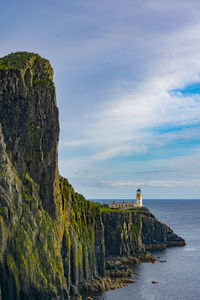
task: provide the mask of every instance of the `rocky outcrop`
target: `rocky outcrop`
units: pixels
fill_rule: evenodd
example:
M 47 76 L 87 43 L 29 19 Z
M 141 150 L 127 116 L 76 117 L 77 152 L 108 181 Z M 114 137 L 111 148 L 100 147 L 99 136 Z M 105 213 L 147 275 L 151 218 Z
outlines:
M 57 148 L 59 131 L 58 114 L 56 103 L 55 89 L 53 81 L 53 69 L 48 61 L 32 53 L 22 52 L 20 53 L 14 53 L 0 59 L 0 121 L 8 155 L 18 175 L 22 175 L 27 174 L 38 184 L 40 197 L 42 199 L 44 208 L 52 214 L 55 213 L 55 205 L 57 170 Z
M 141 231 L 142 243 L 146 250 L 160 249 L 164 249 L 169 246 L 184 246 L 185 244 L 185 240 L 175 234 L 171 228 L 160 222 L 152 215 L 148 209 L 144 209 L 142 219 L 142 233 Z
M 184 244 L 184 240 L 176 236 L 171 229 L 156 220 L 154 216 L 147 209 L 113 212 L 107 211 L 98 204 L 86 201 L 82 195 L 76 193 L 66 179 L 58 176 L 57 159 L 57 148 L 59 131 L 58 116 L 53 79 L 53 71 L 48 61 L 36 54 L 24 52 L 17 52 L 0 59 L 0 299 L 21 300 L 46 299 L 81 299 L 80 293 L 82 286 L 95 287 L 113 288 L 117 285 L 121 286 L 122 281 L 116 279 L 112 280 L 106 275 L 127 273 L 127 268 L 119 271 L 108 268 L 109 256 L 125 258 L 132 262 L 137 262 L 136 256 L 145 258 L 147 248 L 151 249 L 158 246 L 179 245 Z
M 114 256 L 134 256 L 139 253 L 141 253 L 145 251 L 144 247 L 142 243 L 141 235 L 142 229 L 141 217 L 134 210 L 130 211 L 122 211 L 116 212 L 102 212 L 102 218 L 104 226 L 105 236 L 105 257 Z
M 128 211 L 120 210 L 122 211 L 112 212 L 108 211 L 102 213 L 102 218 L 104 226 L 105 236 L 105 257 L 114 256 L 137 256 L 143 254 L 148 250 L 157 249 L 164 249 L 168 246 L 184 246 L 185 242 L 182 238 L 177 236 L 170 228 L 156 219 L 147 208 L 143 207 Z

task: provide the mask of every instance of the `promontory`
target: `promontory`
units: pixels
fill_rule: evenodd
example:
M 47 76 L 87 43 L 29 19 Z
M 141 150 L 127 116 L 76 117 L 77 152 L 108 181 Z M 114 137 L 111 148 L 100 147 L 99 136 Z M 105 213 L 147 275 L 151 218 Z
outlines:
M 156 248 L 165 248 L 172 245 L 181 246 L 185 244 L 184 240 L 173 233 L 171 229 L 157 220 L 147 208 L 141 208 L 129 210 L 111 210 L 86 200 L 83 196 L 75 192 L 67 180 L 59 175 L 57 151 L 59 134 L 58 109 L 56 103 L 56 95 L 53 80 L 53 70 L 48 60 L 42 58 L 37 54 L 25 52 L 16 52 L 8 55 L 0 59 L 0 300 L 15 300 L 80 299 L 85 291 L 107 289 L 115 283 L 111 278 L 115 260 L 127 260 L 138 261 L 148 257 L 147 251 Z M 126 268 L 117 273 L 122 275 L 131 273 Z

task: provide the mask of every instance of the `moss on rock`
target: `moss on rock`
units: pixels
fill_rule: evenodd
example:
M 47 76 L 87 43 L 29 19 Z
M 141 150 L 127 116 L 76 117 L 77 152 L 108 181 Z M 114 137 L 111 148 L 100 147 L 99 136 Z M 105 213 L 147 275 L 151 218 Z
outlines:
M 71 296 L 81 300 L 77 287 L 87 282 L 95 281 L 96 288 L 110 286 L 115 286 L 111 281 L 108 285 L 107 280 L 102 280 L 100 285 L 97 281 L 106 274 L 105 257 L 112 256 L 127 256 L 145 253 L 145 248 L 160 245 L 172 245 L 184 243 L 182 239 L 177 237 L 171 229 L 157 221 L 150 211 L 145 208 L 127 211 L 111 210 L 98 204 L 88 201 L 81 195 L 75 192 L 73 188 L 65 178 L 59 176 L 57 164 L 57 148 L 59 131 L 58 110 L 56 106 L 55 89 L 53 81 L 53 70 L 49 62 L 37 54 L 25 52 L 16 52 L 0 59 L 0 204 L 0 299 L 25 300 L 67 299 Z

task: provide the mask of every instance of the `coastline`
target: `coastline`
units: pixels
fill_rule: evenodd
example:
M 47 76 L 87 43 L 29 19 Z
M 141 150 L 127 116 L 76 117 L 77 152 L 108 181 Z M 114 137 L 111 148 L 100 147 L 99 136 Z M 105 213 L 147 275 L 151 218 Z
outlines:
M 81 295 L 83 299 L 87 299 L 88 297 L 92 298 L 95 294 L 105 292 L 103 291 L 113 290 L 117 289 L 122 288 L 128 284 L 134 283 L 138 282 L 132 278 L 134 273 L 134 265 L 146 262 L 150 263 L 154 263 L 156 260 L 151 253 L 147 253 L 141 256 L 135 257 L 131 256 L 127 257 L 110 257 L 106 259 L 106 277 L 98 279 L 80 284 L 78 288 Z
M 3 163 L 0 166 L 1 207 L 0 214 L 0 293 L 3 299 L 17 300 L 24 299 L 34 300 L 74 299 L 81 299 L 79 291 L 84 283 L 84 289 L 111 288 L 125 284 L 130 280 L 127 276 L 132 273 L 126 266 L 125 258 L 139 259 L 147 262 L 147 247 L 164 247 L 185 241 L 174 233 L 169 227 L 157 220 L 148 208 L 142 207 L 135 207 L 131 209 L 110 209 L 98 203 L 92 203 L 76 192 L 65 177 L 59 176 L 57 151 L 59 134 L 58 110 L 55 97 L 55 87 L 53 81 L 53 70 L 49 62 L 37 54 L 25 52 L 16 52 L 1 59 L 0 80 L 1 97 L 0 106 L 0 159 Z M 124 275 L 122 280 L 118 281 L 119 276 Z M 138 204 L 142 205 L 140 197 Z
M 200 201 L 193 200 L 189 201 L 184 200 L 182 201 L 177 200 L 171 201 L 166 200 L 154 201 L 153 200 L 148 202 L 146 200 L 145 205 L 149 204 L 148 206 L 152 213 L 165 223 L 169 225 L 177 233 L 186 240 L 186 247 L 168 247 L 165 249 L 156 249 L 151 252 L 157 260 L 154 264 L 146 263 L 135 265 L 133 279 L 138 281 L 137 283 L 126 286 L 122 289 L 110 291 L 94 296 L 94 300 L 119 300 L 121 299 L 132 300 L 134 294 L 134 299 L 148 300 L 150 295 L 152 299 L 161 299 L 165 300 L 172 299 L 181 299 L 185 300 L 190 299 L 198 299 L 199 295 L 199 250 L 200 246 L 199 237 L 199 231 L 200 221 L 199 217 Z M 157 285 L 152 284 L 152 281 L 159 281 Z

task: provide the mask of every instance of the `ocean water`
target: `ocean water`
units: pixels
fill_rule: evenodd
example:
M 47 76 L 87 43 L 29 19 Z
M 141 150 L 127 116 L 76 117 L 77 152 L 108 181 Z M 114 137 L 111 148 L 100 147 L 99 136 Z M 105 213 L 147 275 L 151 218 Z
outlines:
M 137 283 L 131 284 L 123 288 L 106 292 L 94 298 L 96 300 L 135 300 L 200 300 L 200 200 L 144 200 L 143 205 L 149 208 L 156 218 L 171 227 L 175 232 L 186 240 L 186 247 L 170 247 L 165 250 L 152 252 L 155 257 L 160 256 L 160 260 L 166 260 L 166 262 L 147 263 L 143 263 L 134 267 L 134 274 L 133 279 L 137 279 Z M 152 280 L 160 282 L 157 284 L 152 284 Z

